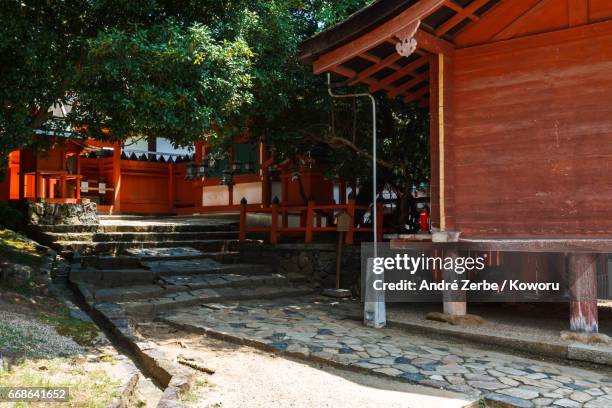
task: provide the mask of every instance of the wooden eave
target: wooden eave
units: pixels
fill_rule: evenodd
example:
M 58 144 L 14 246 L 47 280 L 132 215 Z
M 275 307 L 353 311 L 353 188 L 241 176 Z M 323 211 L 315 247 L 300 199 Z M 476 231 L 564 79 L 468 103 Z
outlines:
M 380 0 L 354 14 L 343 22 L 313 37 L 302 44 L 300 60 L 313 65 L 314 74 L 331 72 L 346 78 L 350 85 L 361 84 L 367 86 L 370 92 L 386 92 L 389 97 L 399 97 L 405 100 L 427 104 L 429 93 L 428 63 L 434 55 L 443 54 L 450 56 L 459 49 L 583 25 L 607 18 L 612 18 L 612 8 L 594 11 L 589 9 L 590 0 Z M 395 48 L 399 35 L 416 21 L 421 23 L 414 36 L 418 45 L 417 50 L 407 58 L 399 55 Z

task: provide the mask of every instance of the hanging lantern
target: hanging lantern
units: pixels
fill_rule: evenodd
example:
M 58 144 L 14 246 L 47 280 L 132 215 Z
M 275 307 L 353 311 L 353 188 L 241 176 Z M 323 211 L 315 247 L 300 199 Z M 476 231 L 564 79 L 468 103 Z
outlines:
M 186 164 L 186 171 L 185 180 L 192 180 L 195 178 L 196 174 L 196 163 L 192 162 L 190 162 Z
M 197 166 L 197 176 L 203 179 L 209 176 L 209 168 L 210 167 L 208 161 L 203 161 L 198 165 Z
M 242 168 L 244 173 L 251 173 L 254 169 L 254 164 L 252 161 L 248 161 L 243 163 L 243 168 Z
M 230 186 L 234 184 L 232 175 L 232 171 L 229 169 L 225 169 L 227 170 L 223 170 L 221 179 L 219 184 L 222 185 Z

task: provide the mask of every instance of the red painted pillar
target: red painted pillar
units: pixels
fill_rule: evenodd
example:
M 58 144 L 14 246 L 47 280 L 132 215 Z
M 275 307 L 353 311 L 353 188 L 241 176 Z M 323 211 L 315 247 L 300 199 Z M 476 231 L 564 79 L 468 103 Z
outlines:
M 305 243 L 309 243 L 312 242 L 313 234 L 312 227 L 313 229 L 314 213 L 314 201 L 308 201 L 307 209 L 306 213 L 305 230 Z
M 41 179 L 40 174 L 37 170 L 35 173 L 35 178 L 34 197 L 34 201 L 37 202 L 39 197 L 40 197 L 41 183 L 42 183 Z
M 383 241 L 384 232 L 383 234 L 384 214 L 384 205 L 381 201 L 376 203 L 377 207 L 377 229 L 376 234 L 378 243 Z
M 171 163 L 168 166 L 168 207 L 170 212 L 174 211 L 175 197 L 174 174 L 174 165 L 175 164 Z
M 597 254 L 574 253 L 569 255 L 568 263 L 569 271 L 570 297 L 570 330 L 589 333 L 598 333 L 597 286 Z
M 346 244 L 348 245 L 352 245 L 354 241 L 355 211 L 355 199 L 352 198 L 348 200 L 347 209 L 348 214 L 350 215 L 350 219 L 349 228 L 346 234 Z
M 114 147 L 113 154 L 113 177 L 114 197 L 112 209 L 113 212 L 120 212 L 121 202 L 121 145 L 122 144 L 118 143 L 113 146 Z
M 241 201 L 240 208 L 240 213 L 239 240 L 243 242 L 246 238 L 247 220 L 247 200 L 243 198 Z
M 25 165 L 24 152 L 22 149 L 19 153 L 19 168 L 18 172 L 19 182 L 19 200 L 24 200 L 26 196 L 25 175 Z
M 277 207 L 278 209 L 278 204 L 274 203 L 271 206 L 272 211 L 271 212 L 271 216 L 270 239 L 270 243 L 275 244 L 277 243 L 278 239 L 278 212 Z

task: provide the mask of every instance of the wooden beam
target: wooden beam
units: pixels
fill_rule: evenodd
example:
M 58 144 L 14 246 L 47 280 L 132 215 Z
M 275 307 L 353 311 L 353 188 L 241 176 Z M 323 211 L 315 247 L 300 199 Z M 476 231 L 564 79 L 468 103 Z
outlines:
M 330 67 L 330 71 L 334 72 L 342 76 L 349 78 L 354 78 L 358 75 L 355 71 L 345 67 L 341 66 L 336 66 L 331 68 Z M 370 78 L 365 78 L 360 81 L 362 82 L 369 85 L 370 85 L 376 82 L 374 80 Z
M 381 60 L 376 63 L 370 67 L 359 73 L 355 78 L 350 81 L 350 85 L 353 85 L 359 82 L 361 82 L 365 79 L 376 73 L 382 69 L 387 67 L 391 67 L 397 70 L 402 69 L 394 63 L 402 57 L 395 50 L 392 54 Z
M 369 88 L 369 92 L 372 93 L 376 92 L 381 89 L 384 89 L 392 83 L 411 73 L 421 67 L 425 65 L 429 62 L 429 57 L 423 57 L 407 65 L 394 73 L 389 75 L 378 81 L 373 83 Z
M 418 100 L 424 96 L 428 91 L 429 93 L 429 86 L 425 86 L 420 89 L 412 93 L 407 94 L 403 99 L 403 101 L 407 103 Z
M 540 0 L 540 2 L 528 10 L 524 13 L 518 18 L 495 35 L 492 39 L 496 41 L 509 39 L 513 37 L 518 33 L 527 25 L 529 21 L 529 17 L 541 12 L 542 13 L 546 12 L 546 8 L 549 6 L 554 6 L 558 0 Z
M 425 17 L 442 6 L 445 0 L 421 0 L 393 18 L 366 34 L 358 38 L 353 41 L 320 56 L 313 64 L 313 70 L 315 74 L 319 74 L 329 70 L 332 67 L 341 64 L 354 57 L 367 51 L 377 45 L 383 42 L 388 38 L 393 36 L 398 32 L 405 28 L 416 20 Z
M 448 20 L 435 30 L 435 34 L 438 36 L 442 36 L 458 24 L 462 22 L 465 18 L 469 18 L 473 21 L 477 21 L 480 19 L 472 14 L 489 1 L 490 0 L 476 0 L 464 9 Z
M 463 10 L 464 9 L 460 6 L 456 4 L 451 0 L 446 0 L 443 5 L 453 10 L 458 13 L 462 12 Z
M 479 22 L 468 26 L 454 37 L 454 43 L 461 47 L 483 43 L 487 42 L 506 27 L 511 24 L 534 6 L 540 2 L 540 0 L 503 0 L 482 16 Z
M 439 38 L 434 35 L 422 30 L 418 30 L 414 37 L 417 41 L 419 49 L 420 48 L 434 54 L 438 54 L 453 55 L 455 51 L 455 46 L 451 43 Z
M 464 19 L 466 17 L 474 21 L 478 21 L 479 17 L 472 14 L 481 6 L 473 7 L 475 3 L 470 4 L 468 7 L 464 8 L 456 4 L 451 0 L 447 0 L 444 5 L 454 11 L 459 15 L 463 15 Z M 490 0 L 484 0 L 484 4 L 485 3 Z
M 412 79 L 398 86 L 393 89 L 388 93 L 389 97 L 393 97 L 397 96 L 406 92 L 423 81 L 427 80 L 428 76 L 429 76 L 427 71 L 418 75 Z
M 381 58 L 367 52 L 366 53 L 360 54 L 359 57 L 360 57 L 376 64 L 377 63 L 381 62 Z M 392 63 L 390 67 L 394 69 L 398 69 L 402 67 Z
M 587 24 L 589 12 L 588 13 L 589 5 L 588 0 L 568 0 L 568 22 L 570 27 Z

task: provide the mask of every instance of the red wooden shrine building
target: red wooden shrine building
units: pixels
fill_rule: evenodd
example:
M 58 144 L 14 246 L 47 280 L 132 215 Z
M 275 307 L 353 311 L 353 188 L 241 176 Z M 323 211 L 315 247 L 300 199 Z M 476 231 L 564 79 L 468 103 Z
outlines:
M 528 258 L 542 263 L 537 252 L 548 251 L 567 255 L 571 302 L 571 327 L 576 330 L 597 331 L 596 276 L 598 253 L 612 253 L 612 3 L 608 0 L 380 0 L 356 13 L 343 22 L 306 41 L 302 47 L 301 59 L 312 66 L 315 74 L 330 73 L 343 78 L 347 85 L 361 85 L 372 93 L 379 92 L 428 107 L 430 112 L 431 212 L 433 227 L 444 235 L 450 231 L 461 232 L 456 247 L 469 250 L 526 252 Z M 445 302 L 445 310 L 450 313 L 465 314 L 465 302 Z M 406 247 L 421 245 L 409 242 L 397 242 Z
M 321 165 L 306 162 L 274 164 L 270 153 L 262 143 L 237 139 L 223 159 L 210 160 L 205 142 L 197 143 L 190 149 L 175 149 L 167 140 L 159 138 L 153 141 L 130 140 L 122 145 L 38 133 L 34 138 L 44 138 L 53 145 L 50 149 L 38 153 L 28 149 L 11 152 L 6 176 L 0 184 L 0 201 L 19 200 L 65 203 L 77 203 L 86 199 L 97 203 L 99 213 L 182 214 L 210 212 L 239 212 L 242 198 L 247 199 L 249 209 L 267 208 L 276 198 L 281 206 L 305 205 L 304 196 L 317 203 L 324 204 L 346 201 L 346 190 L 324 178 Z M 189 174 L 189 167 L 206 163 L 206 177 L 200 177 L 196 170 Z

